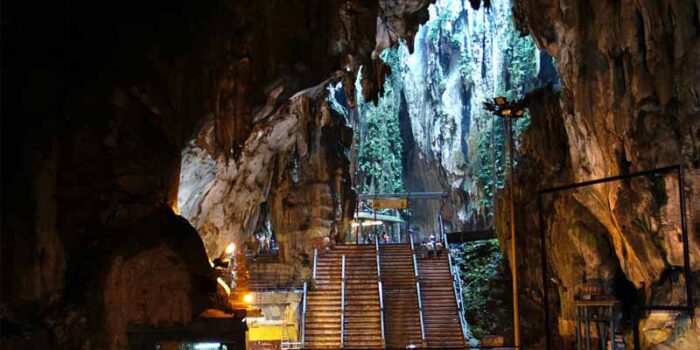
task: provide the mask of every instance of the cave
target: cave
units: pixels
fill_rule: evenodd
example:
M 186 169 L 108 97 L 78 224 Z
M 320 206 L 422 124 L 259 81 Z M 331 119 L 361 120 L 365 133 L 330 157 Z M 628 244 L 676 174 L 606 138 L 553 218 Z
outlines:
M 10 0 L 1 4 L 2 228 L 0 235 L 0 349 L 287 349 L 348 348 L 573 349 L 700 350 L 700 175 L 700 3 L 693 1 L 371 0 L 89 2 L 82 0 L 39 4 Z

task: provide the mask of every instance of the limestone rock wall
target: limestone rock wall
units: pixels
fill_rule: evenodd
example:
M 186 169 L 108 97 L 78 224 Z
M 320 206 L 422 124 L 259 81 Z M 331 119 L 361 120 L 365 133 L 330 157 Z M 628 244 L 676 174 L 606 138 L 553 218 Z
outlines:
M 210 256 L 218 256 L 229 242 L 235 242 L 240 246 L 260 226 L 262 221 L 269 219 L 286 260 L 293 266 L 301 267 L 299 254 L 308 254 L 315 239 L 329 236 L 331 232 L 344 232 L 345 220 L 350 214 L 344 211 L 352 208 L 353 195 L 350 190 L 347 153 L 351 134 L 342 116 L 336 114 L 328 107 L 327 94 L 329 81 L 316 87 L 300 92 L 254 126 L 250 139 L 246 141 L 240 158 L 227 164 L 225 158 L 212 159 L 212 155 L 198 145 L 206 142 L 210 129 L 204 128 L 200 139 L 194 140 L 185 151 L 181 181 L 181 214 L 193 223 L 201 235 Z M 261 207 L 264 203 L 268 207 L 269 217 L 261 217 Z M 197 172 L 209 169 L 212 171 L 204 176 L 198 176 Z
M 541 287 L 538 262 L 531 258 L 538 247 L 533 193 L 537 188 L 616 175 L 681 163 L 685 165 L 686 179 L 682 189 L 686 193 L 693 278 L 699 278 L 698 210 L 696 200 L 700 186 L 696 176 L 700 162 L 700 117 L 697 76 L 700 57 L 700 27 L 698 23 L 698 3 L 691 1 L 623 1 L 619 2 L 559 1 L 546 4 L 534 1 L 520 0 L 515 3 L 514 15 L 520 26 L 531 33 L 538 44 L 556 59 L 562 82 L 559 115 L 550 101 L 551 113 L 534 104 L 533 123 L 519 151 L 525 165 L 519 172 L 516 194 L 519 204 L 520 245 L 524 251 L 516 263 L 523 274 L 521 292 L 525 306 L 541 310 Z M 584 278 L 602 280 L 611 291 L 627 291 L 623 298 L 630 304 L 684 304 L 685 298 L 682 287 L 684 278 L 677 268 L 681 265 L 680 226 L 677 178 L 672 175 L 661 178 L 644 178 L 595 186 L 554 196 L 545 201 L 551 278 L 555 278 L 552 314 L 557 316 L 551 326 L 566 339 L 573 337 L 572 293 Z M 686 316 L 669 313 L 657 313 L 642 321 L 643 347 L 657 349 L 689 349 L 697 347 L 697 329 L 690 328 Z M 559 129 L 555 134 L 540 134 L 534 118 L 538 112 L 541 127 Z M 528 170 L 527 161 L 531 161 L 537 171 Z M 497 220 L 504 229 L 506 220 Z M 500 238 L 507 244 L 507 235 Z
M 295 125 L 299 119 L 318 129 L 334 127 L 322 120 L 321 99 L 310 98 L 308 90 L 287 102 L 298 92 L 322 83 L 342 69 L 348 75 L 368 61 L 375 46 L 379 5 L 362 1 L 247 1 L 229 0 L 177 2 L 156 1 L 146 3 L 128 0 L 110 4 L 85 1 L 55 1 L 38 9 L 33 4 L 16 2 L 3 6 L 2 171 L 3 184 L 2 257 L 2 348 L 123 349 L 123 324 L 141 320 L 151 323 L 185 322 L 207 306 L 205 302 L 185 302 L 187 294 L 207 299 L 201 285 L 215 287 L 214 279 L 203 281 L 192 278 L 194 265 L 206 264 L 205 245 L 196 237 L 187 244 L 200 260 L 178 261 L 188 252 L 167 247 L 155 248 L 147 243 L 149 237 L 159 237 L 173 216 L 179 186 L 182 150 L 204 127 L 207 131 L 205 166 L 194 177 L 212 176 L 206 169 L 231 176 L 241 194 L 236 203 L 251 206 L 230 217 L 212 213 L 209 217 L 227 221 L 226 227 L 239 227 L 254 216 L 258 197 L 270 179 L 268 169 L 256 174 L 262 165 L 276 164 L 277 151 L 297 142 L 293 130 L 308 130 L 306 125 Z M 421 16 L 423 2 L 392 2 L 395 6 L 388 14 L 399 36 L 412 31 L 414 21 Z M 143 310 L 153 311 L 154 318 L 143 317 L 129 307 L 136 302 L 129 288 L 141 289 L 150 284 L 180 289 L 174 303 L 159 305 L 166 296 L 156 293 L 143 300 Z M 163 280 L 143 272 L 165 261 L 174 262 L 178 276 Z M 371 69 L 363 81 L 370 98 L 381 85 Z M 312 164 L 329 155 L 309 148 L 305 162 Z M 198 199 L 185 198 L 182 212 L 191 211 Z M 329 163 L 328 176 L 336 180 L 339 163 Z M 139 229 L 141 220 L 152 220 L 157 226 Z M 114 303 L 102 304 L 97 296 L 109 294 Z M 319 145 L 310 135 L 304 135 L 307 145 Z M 123 244 L 132 248 L 129 254 L 119 255 Z M 190 225 L 181 221 L 178 227 L 192 233 Z M 169 212 L 168 219 L 154 219 L 164 211 Z M 126 243 L 119 237 L 138 237 Z M 204 187 L 190 188 L 199 195 Z
M 474 230 L 491 228 L 494 218 L 496 189 L 503 186 L 504 160 L 503 124 L 482 108 L 482 104 L 496 96 L 505 96 L 511 99 L 522 97 L 526 91 L 557 79 L 556 75 L 543 72 L 551 66 L 551 59 L 537 50 L 531 38 L 519 36 L 511 19 L 511 1 L 491 1 L 489 7 L 475 8 L 465 1 L 440 0 L 429 8 L 430 20 L 417 31 L 414 41 L 398 47 L 398 62 L 389 62 L 392 72 L 400 78 L 387 80 L 401 96 L 400 118 L 404 148 L 404 186 L 407 191 L 448 191 L 449 199 L 443 202 L 419 202 L 412 205 L 413 221 L 424 232 L 438 230 L 437 217 L 442 214 L 450 230 Z M 517 131 L 526 128 L 527 121 L 518 124 Z

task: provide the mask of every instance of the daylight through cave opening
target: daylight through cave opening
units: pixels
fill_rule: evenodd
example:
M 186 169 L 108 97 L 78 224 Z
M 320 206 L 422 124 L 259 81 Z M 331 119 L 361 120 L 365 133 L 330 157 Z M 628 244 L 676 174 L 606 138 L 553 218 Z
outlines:
M 410 53 L 405 42 L 383 51 L 380 56 L 388 71 L 378 101 L 365 101 L 362 92 L 362 77 L 358 75 L 355 138 L 355 148 L 352 153 L 354 166 L 354 189 L 368 199 L 360 199 L 356 220 L 393 217 L 403 220 L 401 224 L 421 246 L 429 245 L 432 235 L 440 236 L 442 232 L 467 232 L 470 239 L 477 239 L 477 233 L 484 237 L 482 242 L 464 243 L 456 252 L 456 262 L 465 275 L 466 315 L 477 338 L 496 333 L 510 337 L 509 325 L 503 324 L 510 316 L 509 289 L 501 284 L 510 280 L 509 267 L 503 262 L 495 232 L 499 201 L 498 197 L 505 187 L 506 160 L 504 119 L 496 118 L 483 108 L 483 103 L 501 95 L 511 100 L 524 98 L 526 94 L 549 84 L 558 85 L 558 76 L 552 57 L 536 48 L 534 41 L 516 29 L 512 19 L 510 1 L 492 1 L 489 9 L 476 10 L 460 1 L 442 0 L 429 7 L 430 19 L 418 29 L 414 41 L 414 52 Z M 363 242 L 387 235 L 384 241 L 397 242 L 407 239 L 390 221 L 387 225 L 367 227 L 358 224 L 350 234 L 351 240 Z M 407 209 L 377 209 L 371 196 L 377 194 L 404 193 L 409 196 Z M 529 114 L 513 125 L 516 143 L 529 126 Z M 447 198 L 434 200 L 410 199 L 411 193 L 415 196 L 428 192 L 445 192 Z M 344 116 L 354 115 L 332 94 L 331 105 Z M 499 288 L 490 289 L 486 286 L 499 281 Z M 473 260 L 484 264 L 473 265 Z
M 700 313 L 700 224 L 700 41 L 698 1 L 516 0 L 264 0 L 233 0 L 164 2 L 60 0 L 36 6 L 31 2 L 5 1 L 2 13 L 2 190 L 0 347 L 4 349 L 251 348 L 418 348 L 518 347 L 545 350 L 572 350 L 589 341 L 594 348 L 700 350 L 700 329 L 692 316 Z M 489 114 L 482 105 L 496 96 L 518 101 L 513 108 L 485 106 L 502 118 L 527 106 L 527 117 L 516 120 L 514 144 L 505 135 L 511 123 Z

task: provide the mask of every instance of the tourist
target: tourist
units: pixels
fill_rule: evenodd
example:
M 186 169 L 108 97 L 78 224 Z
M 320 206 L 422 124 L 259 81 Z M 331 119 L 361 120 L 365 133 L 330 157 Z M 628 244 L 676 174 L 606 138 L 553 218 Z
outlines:
M 258 255 L 261 255 L 267 251 L 267 243 L 265 235 L 261 230 L 257 235 L 257 239 L 259 244 L 258 247 Z
M 428 259 L 432 259 L 434 252 L 435 247 L 432 240 L 431 240 L 426 243 L 425 243 L 427 251 L 428 251 Z
M 435 244 L 435 248 L 437 257 L 441 257 L 442 255 L 443 248 L 443 244 L 439 241 L 438 240 Z

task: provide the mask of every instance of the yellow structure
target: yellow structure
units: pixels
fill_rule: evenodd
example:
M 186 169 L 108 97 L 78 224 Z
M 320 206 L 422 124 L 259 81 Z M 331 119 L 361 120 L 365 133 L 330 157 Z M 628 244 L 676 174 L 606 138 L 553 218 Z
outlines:
M 248 328 L 246 339 L 247 349 L 258 349 L 257 345 L 274 343 L 293 342 L 298 342 L 299 338 L 298 319 L 297 320 L 298 309 L 301 299 L 300 293 L 289 291 L 273 291 L 269 292 L 255 292 L 251 293 L 253 302 L 249 304 L 249 309 L 260 309 L 259 317 L 251 316 L 246 317 L 246 321 Z

